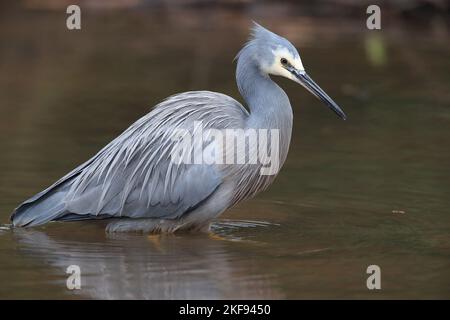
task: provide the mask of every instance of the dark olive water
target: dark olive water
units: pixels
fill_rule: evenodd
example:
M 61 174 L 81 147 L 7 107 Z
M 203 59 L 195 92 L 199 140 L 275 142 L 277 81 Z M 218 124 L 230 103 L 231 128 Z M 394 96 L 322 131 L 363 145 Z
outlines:
M 281 79 L 277 80 L 290 96 L 295 116 L 294 132 L 288 161 L 273 186 L 258 197 L 226 212 L 214 225 L 215 232 L 226 240 L 212 239 L 206 235 L 178 235 L 155 237 L 136 235 L 106 235 L 102 224 L 88 223 L 51 224 L 42 228 L 21 230 L 0 229 L 0 298 L 200 298 L 450 298 L 450 44 L 444 30 L 415 30 L 407 26 L 386 27 L 380 32 L 365 30 L 365 21 L 350 24 L 339 21 L 269 17 L 258 19 L 290 39 L 298 46 L 308 73 L 344 108 L 350 119 L 344 123 L 299 86 Z M 198 89 L 219 91 L 240 99 L 234 83 L 234 56 L 246 39 L 250 16 L 218 11 L 157 12 L 131 11 L 84 12 L 82 31 L 70 32 L 65 29 L 65 17 L 58 12 L 36 11 L 9 12 L 0 19 L 0 224 L 8 223 L 9 214 L 18 203 L 47 186 L 93 154 L 158 102 L 172 93 Z M 66 290 L 66 267 L 79 264 L 82 272 L 82 290 Z M 369 291 L 366 286 L 366 267 L 380 265 L 382 290 Z

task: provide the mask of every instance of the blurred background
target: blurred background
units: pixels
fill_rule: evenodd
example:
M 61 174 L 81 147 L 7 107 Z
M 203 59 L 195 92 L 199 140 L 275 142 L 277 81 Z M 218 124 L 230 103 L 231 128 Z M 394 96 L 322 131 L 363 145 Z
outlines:
M 195 298 L 199 299 L 220 298 L 450 298 L 450 28 L 450 1 L 398 0 L 376 1 L 381 10 L 381 30 L 366 29 L 366 9 L 373 1 L 341 0 L 298 1 L 216 0 L 84 0 L 26 0 L 0 2 L 0 225 L 0 298 Z M 230 241 L 214 241 L 202 235 L 162 236 L 157 243 L 139 235 L 105 236 L 104 226 L 93 223 L 53 224 L 33 230 L 9 230 L 9 214 L 20 202 L 41 190 L 90 157 L 166 96 L 189 90 L 209 90 L 223 92 L 243 102 L 235 86 L 233 58 L 247 39 L 252 20 L 289 39 L 298 48 L 307 71 L 347 113 L 349 120 L 341 121 L 301 87 L 284 79 L 274 79 L 288 92 L 294 111 L 294 131 L 288 160 L 276 181 L 267 192 L 225 213 L 214 225 L 214 231 Z M 71 264 L 81 265 L 83 290 L 67 291 L 65 269 Z M 379 264 L 382 274 L 382 290 L 369 291 L 366 286 L 366 266 Z M 81 9 L 81 30 L 66 29 L 66 7 L 77 3 Z

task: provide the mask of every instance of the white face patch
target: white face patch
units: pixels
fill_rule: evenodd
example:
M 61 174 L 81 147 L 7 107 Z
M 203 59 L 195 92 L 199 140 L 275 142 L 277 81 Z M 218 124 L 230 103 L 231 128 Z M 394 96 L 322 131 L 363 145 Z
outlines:
M 300 71 L 305 71 L 300 57 L 294 57 L 288 49 L 284 47 L 279 47 L 272 51 L 275 58 L 272 65 L 266 66 L 263 71 L 269 74 L 281 76 L 296 81 L 296 78 L 281 64 L 281 59 L 285 59 L 295 68 Z

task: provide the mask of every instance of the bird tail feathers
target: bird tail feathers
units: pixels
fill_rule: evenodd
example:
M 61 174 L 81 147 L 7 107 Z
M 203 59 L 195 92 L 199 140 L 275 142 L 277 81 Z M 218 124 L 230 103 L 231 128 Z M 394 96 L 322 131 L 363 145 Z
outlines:
M 38 197 L 31 198 L 23 203 L 17 208 L 14 211 L 11 217 L 11 220 L 14 227 L 28 227 L 41 225 L 53 220 L 67 213 L 65 206 L 65 196 L 70 187 L 70 184 L 63 183 L 55 188 L 46 192 Z

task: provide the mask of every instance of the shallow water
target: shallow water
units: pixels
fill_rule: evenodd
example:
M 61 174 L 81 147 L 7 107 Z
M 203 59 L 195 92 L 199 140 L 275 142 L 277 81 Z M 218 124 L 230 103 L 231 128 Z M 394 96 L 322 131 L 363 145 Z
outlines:
M 450 147 L 450 78 L 449 41 L 435 30 L 412 30 L 409 26 L 395 25 L 377 33 L 347 23 L 297 18 L 282 19 L 270 16 L 259 20 L 294 41 L 310 74 L 344 109 L 350 120 L 343 122 L 297 85 L 284 80 L 277 80 L 289 95 L 294 109 L 294 133 L 287 163 L 272 187 L 256 198 L 226 212 L 212 227 L 218 237 L 188 234 L 154 237 L 138 235 L 105 235 L 103 223 L 56 223 L 38 229 L 16 230 L 0 227 L 0 298 L 200 298 L 450 298 Z M 219 91 L 240 99 L 235 87 L 233 58 L 246 37 L 250 16 L 214 10 L 206 15 L 199 11 L 151 13 L 130 10 L 121 13 L 91 11 L 84 15 L 82 32 L 67 32 L 59 13 L 44 11 L 12 12 L 1 19 L 0 38 L 0 223 L 8 223 L 9 214 L 18 203 L 47 186 L 93 154 L 159 101 L 176 92 L 199 89 Z M 79 264 L 82 272 L 82 290 L 66 290 L 66 267 Z M 373 264 L 381 266 L 382 290 L 368 291 L 366 268 Z

